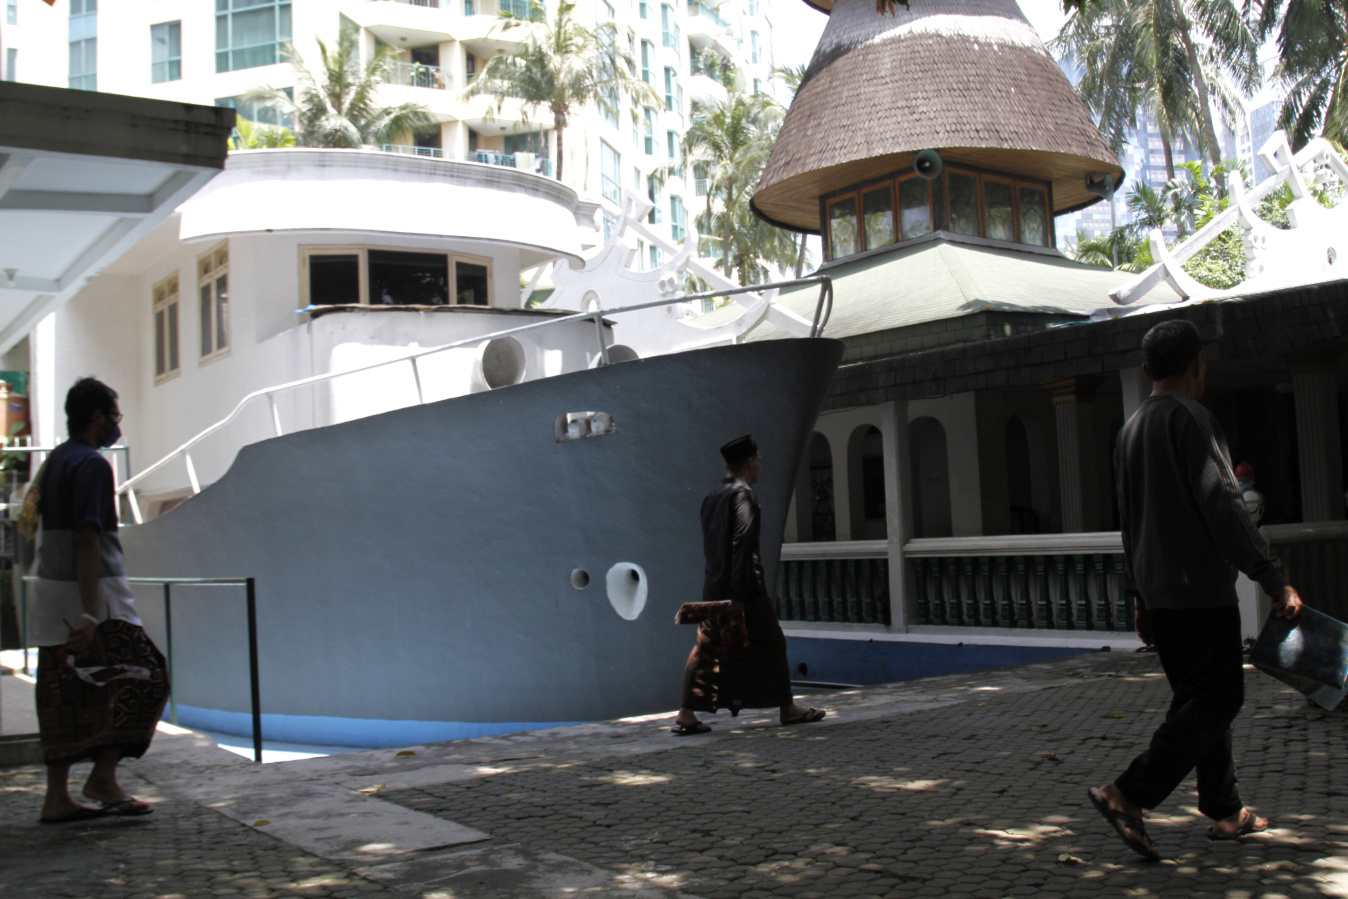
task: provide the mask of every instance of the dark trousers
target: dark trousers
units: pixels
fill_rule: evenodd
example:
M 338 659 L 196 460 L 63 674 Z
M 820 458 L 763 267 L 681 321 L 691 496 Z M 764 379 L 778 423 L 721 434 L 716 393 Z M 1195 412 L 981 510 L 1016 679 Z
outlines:
M 1216 821 L 1231 816 L 1242 808 L 1232 751 L 1231 725 L 1244 701 L 1239 610 L 1235 605 L 1212 609 L 1189 610 L 1157 609 L 1149 612 L 1158 655 L 1174 695 L 1165 719 L 1154 734 L 1148 748 L 1134 760 L 1124 774 L 1116 780 L 1116 786 L 1130 801 L 1147 809 L 1155 808 L 1196 768 L 1200 812 Z

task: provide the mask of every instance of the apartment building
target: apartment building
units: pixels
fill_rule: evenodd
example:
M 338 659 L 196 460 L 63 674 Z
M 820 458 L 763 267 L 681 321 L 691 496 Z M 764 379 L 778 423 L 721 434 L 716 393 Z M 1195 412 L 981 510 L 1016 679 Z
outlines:
M 399 59 L 380 98 L 387 103 L 413 101 L 430 109 L 437 126 L 381 148 L 390 152 L 505 165 L 553 177 L 556 152 L 554 124 L 547 110 L 527 110 L 514 100 L 495 113 L 491 97 L 463 97 L 463 90 L 491 59 L 524 38 L 524 28 L 502 30 L 500 12 L 528 16 L 528 0 L 192 0 L 57 0 L 53 6 L 31 0 L 0 0 L 6 6 L 0 30 L 0 74 L 10 80 L 232 107 L 243 117 L 265 121 L 271 116 L 247 103 L 244 95 L 257 86 L 294 87 L 295 78 L 282 50 L 291 41 L 311 69 L 319 68 L 318 39 L 332 46 L 345 22 L 359 29 L 362 54 L 382 43 L 397 49 Z M 723 99 L 731 86 L 750 92 L 767 90 L 774 61 L 768 0 L 581 0 L 575 13 L 585 25 L 612 22 L 634 63 L 633 73 L 651 86 L 659 100 L 653 110 L 625 98 L 610 115 L 593 106 L 570 119 L 565 132 L 563 180 L 584 197 L 601 203 L 605 238 L 616 226 L 625 189 L 653 201 L 650 222 L 677 245 L 687 236 L 689 223 L 705 206 L 706 181 L 677 168 L 694 98 Z M 643 269 L 661 264 L 660 249 L 639 245 Z

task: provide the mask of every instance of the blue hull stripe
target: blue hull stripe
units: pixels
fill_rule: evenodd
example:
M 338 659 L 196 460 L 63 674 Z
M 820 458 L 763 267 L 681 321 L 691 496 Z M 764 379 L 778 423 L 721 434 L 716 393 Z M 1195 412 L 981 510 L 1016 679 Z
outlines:
M 263 713 L 262 718 L 263 738 L 268 741 L 329 746 L 388 748 L 489 736 L 572 725 L 585 722 L 456 722 L 368 719 Z M 252 724 L 251 714 L 178 705 L 178 723 L 183 727 L 251 738 Z

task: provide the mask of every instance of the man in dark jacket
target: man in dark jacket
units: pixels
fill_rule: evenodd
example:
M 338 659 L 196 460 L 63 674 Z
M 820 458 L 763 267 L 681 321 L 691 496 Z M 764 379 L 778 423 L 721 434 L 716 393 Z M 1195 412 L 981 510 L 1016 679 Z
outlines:
M 1215 822 L 1207 831 L 1211 839 L 1233 839 L 1268 828 L 1268 822 L 1245 807 L 1238 793 L 1230 726 L 1243 704 L 1242 642 L 1235 584 L 1237 569 L 1256 581 L 1273 600 L 1273 612 L 1288 619 L 1300 614 L 1301 601 L 1246 512 L 1223 433 L 1211 413 L 1198 402 L 1205 390 L 1206 371 L 1200 335 L 1192 323 L 1175 319 L 1152 327 L 1143 340 L 1144 370 L 1154 390 L 1120 432 L 1114 458 L 1125 561 L 1125 588 L 1137 603 L 1136 629 L 1143 642 L 1155 646 L 1174 696 L 1165 719 L 1142 754 L 1113 783 L 1088 791 L 1090 800 L 1130 848 L 1147 859 L 1158 859 L 1142 822 L 1143 809 L 1155 808 L 1196 768 L 1200 811 Z
M 702 622 L 685 670 L 681 707 L 673 731 L 679 735 L 705 733 L 711 728 L 697 719 L 696 711 L 714 712 L 727 707 L 736 716 L 741 708 L 779 707 L 781 724 L 811 723 L 826 717 L 823 710 L 796 706 L 792 695 L 785 639 L 776 616 L 773 600 L 766 589 L 760 554 L 760 509 L 752 487 L 761 477 L 762 461 L 753 435 L 745 435 L 720 448 L 728 469 L 724 480 L 703 500 L 701 515 L 706 563 L 703 602 L 731 600 L 742 605 L 749 645 L 744 655 L 729 659 L 720 652 L 720 631 L 717 620 Z

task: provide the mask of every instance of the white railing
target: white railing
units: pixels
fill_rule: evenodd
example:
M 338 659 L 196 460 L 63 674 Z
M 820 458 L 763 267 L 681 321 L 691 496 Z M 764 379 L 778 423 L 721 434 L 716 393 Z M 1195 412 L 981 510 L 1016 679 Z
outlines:
M 624 307 L 572 314 L 456 341 L 350 369 L 316 375 L 252 392 L 245 396 L 225 418 L 208 427 L 156 462 L 121 484 L 116 495 L 125 494 L 130 502 L 134 522 L 139 525 L 143 520 L 134 487 L 181 456 L 193 495 L 202 490 L 190 452 L 194 447 L 232 422 L 256 401 L 266 399 L 269 404 L 275 436 L 284 436 L 275 397 L 280 394 L 345 376 L 405 363 L 410 365 L 416 388 L 418 405 L 425 402 L 419 359 L 455 349 L 472 346 L 483 346 L 492 341 L 573 322 L 589 320 L 594 322 L 600 365 L 610 365 L 609 348 L 604 339 L 604 318 L 642 310 L 697 301 L 701 299 L 762 292 L 809 284 L 819 284 L 820 292 L 808 337 L 821 336 L 833 309 L 831 279 L 825 275 L 815 275 L 787 282 L 724 289 L 692 296 L 683 296 Z
M 453 85 L 452 75 L 439 66 L 411 62 L 398 62 L 391 66 L 385 77 L 386 83 L 412 87 L 445 90 L 451 89 Z

